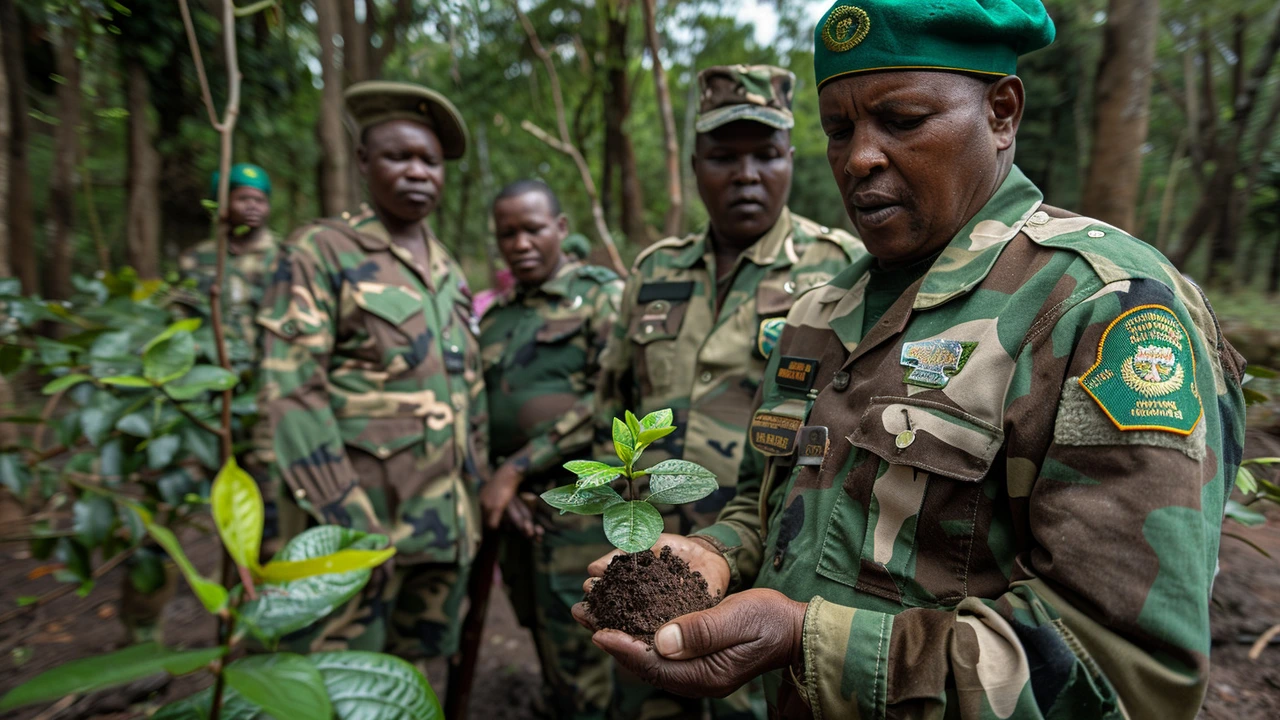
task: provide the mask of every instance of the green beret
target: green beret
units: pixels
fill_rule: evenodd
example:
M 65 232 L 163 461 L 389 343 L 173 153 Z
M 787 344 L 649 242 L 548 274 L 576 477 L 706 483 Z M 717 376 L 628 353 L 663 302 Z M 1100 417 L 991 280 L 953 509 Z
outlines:
M 584 260 L 590 255 L 590 242 L 585 236 L 579 233 L 571 233 L 562 241 L 561 248 L 564 253 L 577 257 L 580 260 Z
M 1018 57 L 1051 44 L 1055 36 L 1054 26 L 1041 0 L 838 0 L 815 26 L 815 72 L 819 89 L 829 81 L 853 73 L 881 70 L 949 70 L 996 76 L 1015 75 Z
M 468 139 L 465 123 L 458 109 L 442 94 L 420 85 L 409 83 L 381 81 L 367 81 L 351 85 L 344 93 L 346 107 L 360 134 L 370 127 L 393 120 L 404 119 L 415 121 L 432 128 L 441 143 L 445 159 L 454 160 L 465 156 Z
M 248 163 L 240 163 L 232 166 L 229 173 L 229 191 L 239 187 L 248 187 L 257 189 L 270 197 L 272 190 L 270 178 L 264 169 L 259 166 Z M 216 199 L 220 175 L 220 171 L 214 171 L 211 176 L 210 187 L 210 197 Z

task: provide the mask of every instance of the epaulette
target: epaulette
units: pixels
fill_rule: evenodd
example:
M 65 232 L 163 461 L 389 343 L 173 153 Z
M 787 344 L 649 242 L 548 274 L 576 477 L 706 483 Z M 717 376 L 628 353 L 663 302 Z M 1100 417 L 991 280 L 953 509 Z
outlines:
M 643 261 L 658 251 L 663 249 L 684 247 L 694 242 L 698 235 L 695 233 L 680 237 L 669 237 L 656 242 L 643 249 L 637 256 L 632 265 L 633 269 L 638 268 Z
M 1073 252 L 1081 256 L 1104 283 L 1108 283 L 1137 278 L 1151 278 L 1169 284 L 1169 277 L 1163 269 L 1170 264 L 1159 251 L 1121 229 L 1099 220 L 1048 207 L 1055 215 L 1041 210 L 1033 214 L 1021 229 L 1032 241 L 1041 246 Z
M 582 265 L 576 271 L 576 276 L 591 280 L 598 284 L 605 284 L 614 281 L 620 277 L 611 269 L 603 266 L 593 265 Z
M 848 257 L 854 258 L 861 254 L 865 251 L 861 241 L 855 236 L 841 228 L 831 228 L 799 215 L 792 213 L 793 232 L 806 235 L 815 239 L 828 241 L 840 246 Z

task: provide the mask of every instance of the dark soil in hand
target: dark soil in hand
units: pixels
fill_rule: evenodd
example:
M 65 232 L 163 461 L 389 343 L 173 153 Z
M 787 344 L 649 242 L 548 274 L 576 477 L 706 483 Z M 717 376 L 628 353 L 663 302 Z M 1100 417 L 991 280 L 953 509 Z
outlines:
M 607 628 L 620 630 L 651 644 L 656 630 L 669 621 L 686 614 L 711 608 L 722 599 L 710 595 L 706 581 L 699 572 L 692 571 L 687 562 L 672 553 L 670 547 L 664 546 L 658 556 L 648 552 L 619 555 L 614 558 L 601 579 L 597 580 L 586 596 L 586 602 L 598 628 Z

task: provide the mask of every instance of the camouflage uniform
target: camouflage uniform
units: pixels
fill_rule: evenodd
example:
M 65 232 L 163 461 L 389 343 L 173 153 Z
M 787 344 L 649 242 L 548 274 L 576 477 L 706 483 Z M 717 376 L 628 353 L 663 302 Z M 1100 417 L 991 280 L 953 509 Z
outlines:
M 771 705 L 780 717 L 1091 717 L 1173 718 L 1194 716 L 1208 678 L 1209 602 L 1224 506 L 1241 454 L 1243 436 L 1242 359 L 1223 339 L 1207 301 L 1156 250 L 1109 225 L 1043 205 L 1040 191 L 1015 167 L 996 194 L 953 240 L 929 269 L 863 334 L 870 256 L 796 302 L 770 363 L 750 432 L 752 447 L 768 459 L 762 479 L 743 480 L 740 493 L 703 535 L 724 546 L 736 587 L 769 587 L 809 604 L 804 627 L 804 668 L 765 676 Z
M 590 456 L 593 399 L 599 368 L 599 358 L 616 318 L 623 283 L 611 270 L 567 260 L 549 281 L 534 290 L 512 289 L 503 294 L 482 318 L 480 337 L 490 411 L 491 459 L 495 468 L 511 460 L 526 473 L 520 490 L 537 493 L 568 482 L 562 463 Z M 588 563 L 612 549 L 604 535 L 601 516 L 561 515 L 540 502 L 534 512 L 546 533 L 538 544 L 508 535 L 504 548 L 503 572 L 521 623 L 531 629 L 543 670 L 543 689 L 548 711 L 556 718 L 603 718 L 611 693 L 609 657 L 591 642 L 591 633 L 574 621 L 569 610 L 581 597 Z
M 289 240 L 257 321 L 264 329 L 263 387 L 260 399 L 274 433 L 275 466 L 301 505 L 319 521 L 389 534 L 397 550 L 393 573 L 385 573 L 345 609 L 294 639 L 293 646 L 381 649 L 391 639 L 406 654 L 413 643 L 428 656 L 453 653 L 458 643 L 459 611 L 477 538 L 478 521 L 473 481 L 487 464 L 485 401 L 478 345 L 465 278 L 442 244 L 426 229 L 430 267 L 422 267 L 406 249 L 394 244 L 371 210 L 341 220 L 322 220 L 299 229 Z
M 263 228 L 246 244 L 229 244 L 225 271 L 223 294 L 224 326 L 229 329 L 226 337 L 228 354 L 233 366 L 249 369 L 257 363 L 258 333 L 255 318 L 261 306 L 266 284 L 275 265 L 279 251 L 279 239 L 269 229 Z M 179 258 L 179 267 L 184 279 L 194 279 L 198 298 L 192 305 L 206 309 L 214 279 L 217 260 L 217 240 L 206 240 L 189 249 Z

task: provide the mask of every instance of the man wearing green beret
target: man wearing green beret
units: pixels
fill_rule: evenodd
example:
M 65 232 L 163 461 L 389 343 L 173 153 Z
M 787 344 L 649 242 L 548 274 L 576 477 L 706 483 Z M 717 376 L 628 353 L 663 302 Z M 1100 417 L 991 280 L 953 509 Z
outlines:
M 272 186 L 267 172 L 256 164 L 240 163 L 232 166 L 229 173 L 229 218 L 232 232 L 227 248 L 228 255 L 224 276 L 223 301 L 224 321 L 230 330 L 227 335 L 228 352 L 233 365 L 244 371 L 255 367 L 258 359 L 257 330 L 254 319 L 260 307 L 267 277 L 275 264 L 280 242 L 267 225 L 270 216 Z M 208 298 L 215 277 L 217 242 L 210 238 L 187 250 L 179 259 L 179 268 L 184 278 L 194 280 L 198 298 Z M 219 173 L 215 171 L 210 179 L 211 197 L 216 197 Z
M 716 473 L 721 490 L 696 504 L 662 507 L 668 531 L 686 533 L 708 526 L 735 493 L 740 476 L 755 477 L 760 469 L 748 451 L 746 433 L 756 390 L 786 314 L 800 293 L 826 281 L 866 253 L 859 241 L 848 233 L 799 216 L 787 208 L 793 172 L 792 145 L 794 74 L 777 66 L 714 66 L 699 72 L 700 103 L 691 165 L 709 218 L 706 226 L 684 237 L 665 239 L 645 249 L 637 258 L 623 294 L 620 315 L 601 361 L 602 375 L 598 388 L 595 439 L 597 460 L 613 456 L 610 422 L 628 409 L 639 415 L 671 407 L 678 430 L 653 446 L 645 455 L 647 463 L 676 458 L 696 462 Z M 623 677 L 618 680 L 614 716 L 621 719 L 702 718 L 702 702 L 672 696 Z M 761 701 L 754 714 L 744 693 L 714 708 L 717 719 L 762 716 Z
M 1054 28 L 1039 0 L 840 0 L 818 21 L 814 59 L 828 158 L 849 214 L 871 254 L 798 300 L 789 314 L 759 391 L 749 439 L 765 465 L 711 526 L 692 538 L 664 537 L 727 598 L 714 609 L 681 617 L 657 630 L 654 649 L 612 629 L 596 633 L 594 641 L 651 683 L 688 696 L 721 695 L 764 672 L 773 713 L 782 718 L 1194 718 L 1208 681 L 1209 605 L 1224 507 L 1241 456 L 1243 437 L 1242 358 L 1224 341 L 1205 297 L 1154 249 L 1115 227 L 1050 206 L 1012 161 L 1025 98 L 1016 57 L 1051 43 Z
M 426 222 L 445 192 L 445 162 L 464 156 L 467 134 L 460 114 L 446 98 L 428 88 L 404 83 L 357 82 L 345 92 L 346 106 L 359 130 L 358 166 L 366 181 L 372 207 L 307 224 L 293 233 L 271 281 L 258 322 L 263 328 L 265 358 L 260 402 L 274 434 L 274 466 L 298 504 L 317 521 L 387 536 L 398 552 L 354 600 L 289 643 L 299 649 L 344 648 L 393 651 L 409 657 L 450 655 L 458 649 L 460 608 L 478 533 L 474 485 L 487 474 L 486 405 L 470 294 L 461 270 Z

